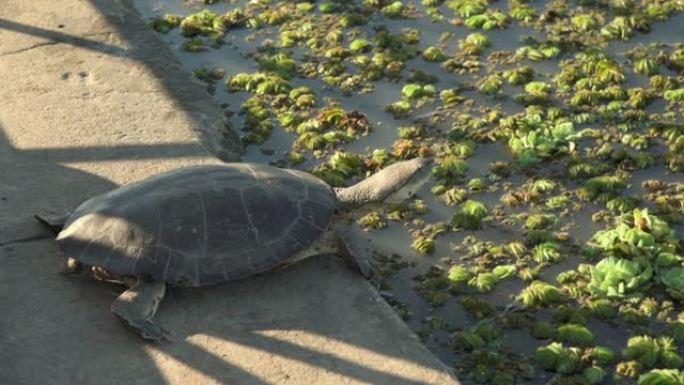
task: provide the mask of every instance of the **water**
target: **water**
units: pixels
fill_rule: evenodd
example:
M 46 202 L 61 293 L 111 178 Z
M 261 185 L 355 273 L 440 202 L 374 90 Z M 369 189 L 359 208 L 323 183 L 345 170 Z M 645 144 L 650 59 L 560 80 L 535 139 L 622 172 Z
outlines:
M 452 232 L 437 237 L 434 254 L 422 255 L 411 249 L 411 228 L 390 220 L 388 228 L 366 232 L 354 225 L 356 234 L 382 255 L 396 255 L 412 264 L 386 280 L 386 296 L 406 306 L 410 313 L 407 322 L 424 340 L 430 349 L 448 365 L 457 364 L 465 352 L 451 347 L 451 332 L 478 324 L 461 307 L 458 296 L 450 296 L 442 306 L 433 307 L 413 290 L 415 275 L 425 273 L 434 265 L 444 266 L 443 260 L 458 261 L 465 255 L 459 246 L 468 235 L 496 243 L 519 240 L 524 236 L 519 229 L 502 230 L 505 226 L 495 223 L 484 224 L 484 230 Z M 326 86 L 320 79 L 295 78 L 291 81 L 292 87 L 307 86 L 316 91 L 319 108 L 324 97 L 334 98 L 345 110 L 358 110 L 365 114 L 373 124 L 373 132 L 343 147 L 347 151 L 365 154 L 377 148 L 392 149 L 392 143 L 398 138 L 397 127 L 413 124 L 417 116 L 429 114 L 436 105 L 429 104 L 415 111 L 410 118 L 397 120 L 383 110 L 386 105 L 399 99 L 404 82 L 376 81 L 372 92 L 345 96 L 338 88 Z M 247 29 L 229 30 L 222 48 L 193 53 L 181 50 L 180 46 L 185 40 L 176 29 L 160 36 L 178 56 L 182 63 L 191 71 L 199 67 L 220 67 L 226 70 L 227 77 L 243 72 L 253 72 L 259 69 L 250 56 L 267 39 L 278 41 L 278 28 L 267 27 L 257 31 Z M 458 41 L 472 31 L 462 26 L 434 22 L 427 16 L 409 20 L 389 19 L 374 14 L 368 25 L 356 29 L 372 41 L 372 28 L 383 26 L 395 34 L 408 27 L 417 28 L 421 32 L 420 43 L 413 47 L 421 50 L 430 46 L 440 45 L 448 55 L 459 52 Z M 650 34 L 638 34 L 628 42 L 614 42 L 606 49 L 620 63 L 627 63 L 624 52 L 638 45 L 656 41 L 671 44 L 679 44 L 684 33 L 684 15 L 676 15 L 666 22 L 655 23 Z M 288 155 L 296 136 L 277 127 L 270 138 L 261 145 L 247 146 L 245 161 L 278 164 Z M 205 8 L 221 13 L 241 5 L 242 0 L 208 6 L 194 2 L 182 3 L 176 0 L 134 0 L 143 16 L 149 18 L 166 13 L 189 14 Z M 578 245 L 582 245 L 605 224 L 592 222 L 591 216 L 605 206 L 597 204 L 587 204 L 560 220 L 568 232 Z M 473 155 L 468 158 L 468 178 L 492 176 L 488 168 L 492 161 L 513 161 L 502 142 L 479 144 Z M 514 52 L 525 36 L 544 41 L 545 33 L 512 23 L 507 29 L 484 32 L 492 39 L 493 45 L 484 56 L 496 50 Z M 454 75 L 442 69 L 439 64 L 426 62 L 418 58 L 406 63 L 405 74 L 411 69 L 420 69 L 439 78 L 437 85 L 440 90 L 476 83 L 481 75 Z M 502 90 L 509 96 L 495 100 L 472 90 L 462 94 L 474 100 L 473 111 L 483 106 L 497 107 L 506 116 L 523 111 L 524 107 L 514 102 L 510 96 L 522 92 L 521 87 L 505 85 Z M 418 190 L 417 197 L 425 201 L 428 211 L 421 218 L 427 223 L 448 222 L 455 211 L 430 192 L 431 182 Z M 659 179 L 669 182 L 682 182 L 681 175 L 669 173 L 661 166 L 633 172 L 624 195 L 643 194 L 641 182 L 648 179 Z M 215 100 L 231 114 L 230 120 L 236 128 L 242 127 L 242 118 L 238 112 L 248 93 L 230 93 L 219 81 L 214 88 Z M 506 306 L 527 285 L 517 277 L 501 282 L 492 293 L 475 296 L 488 300 L 492 306 Z M 524 328 L 506 332 L 503 343 L 521 354 L 532 354 L 537 346 L 547 342 L 533 339 Z M 590 326 L 602 344 L 621 350 L 629 334 L 599 321 L 592 320 Z M 532 61 L 524 60 L 520 64 L 530 65 L 535 71 L 537 80 L 553 83 L 553 77 L 558 71 L 559 60 Z M 576 252 L 567 252 L 564 260 L 542 272 L 541 277 L 555 283 L 555 275 L 585 262 Z M 468 193 L 468 198 L 484 202 L 491 210 L 500 204 L 499 200 L 505 191 L 496 182 L 494 191 Z M 624 85 L 631 87 L 648 86 L 648 77 L 631 73 Z M 536 176 L 517 173 L 506 180 L 515 187 Z M 297 167 L 307 169 L 324 160 L 311 158 Z M 525 210 L 499 206 L 508 215 L 515 215 Z M 539 372 L 530 383 L 546 381 L 548 373 Z M 665 104 L 659 100 L 648 110 L 663 111 Z M 303 57 L 303 49 L 291 49 L 295 58 Z M 552 175 L 559 170 L 542 168 L 539 173 Z M 538 319 L 550 318 L 549 312 L 537 312 Z M 442 42 L 439 38 L 446 31 L 454 35 Z M 570 180 L 565 188 L 572 189 L 580 185 Z M 458 106 L 455 111 L 469 112 L 468 107 Z M 423 5 L 415 4 L 417 10 L 424 11 Z M 450 11 L 443 10 L 448 19 L 452 15 Z M 507 10 L 500 1 L 495 6 Z M 572 55 L 562 55 L 557 59 L 567 59 Z M 449 130 L 448 121 L 440 127 Z M 435 327 L 440 319 L 444 322 Z

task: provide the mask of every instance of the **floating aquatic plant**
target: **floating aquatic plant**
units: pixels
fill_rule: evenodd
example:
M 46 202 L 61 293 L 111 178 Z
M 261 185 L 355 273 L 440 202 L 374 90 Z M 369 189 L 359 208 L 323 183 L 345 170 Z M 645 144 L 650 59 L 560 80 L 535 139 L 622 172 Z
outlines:
M 633 64 L 633 68 L 634 72 L 650 76 L 658 73 L 658 69 L 659 65 L 654 58 L 647 57 L 643 57 L 635 60 Z
M 205 50 L 206 48 L 204 41 L 200 38 L 196 37 L 186 41 L 181 44 L 181 48 L 186 51 L 193 52 L 199 52 Z
M 622 351 L 624 359 L 636 361 L 642 368 L 652 368 L 658 366 L 669 368 L 678 368 L 684 365 L 684 359 L 677 352 L 677 346 L 671 338 L 667 337 L 654 338 L 649 336 L 642 335 L 631 337 L 627 342 L 627 347 Z
M 508 24 L 509 20 L 506 14 L 499 10 L 489 11 L 483 14 L 474 15 L 467 18 L 464 23 L 466 27 L 474 29 L 479 28 L 485 30 L 500 29 L 504 29 Z
M 620 176 L 614 175 L 605 175 L 591 178 L 586 182 L 584 187 L 581 191 L 581 196 L 585 197 L 589 200 L 607 200 L 615 196 L 618 192 L 626 187 L 626 184 Z
M 583 325 L 577 324 L 567 324 L 561 325 L 558 329 L 558 337 L 565 342 L 572 345 L 579 346 L 589 346 L 594 340 L 594 335 L 588 328 Z
M 550 59 L 553 59 L 559 56 L 562 52 L 561 48 L 553 43 L 543 43 L 535 45 L 529 45 L 521 47 L 516 50 L 516 56 L 529 59 L 534 61 L 538 61 Z
M 397 18 L 401 16 L 405 8 L 405 7 L 402 1 L 395 1 L 383 7 L 381 10 L 382 13 L 391 18 Z
M 503 72 L 503 77 L 512 85 L 520 85 L 525 84 L 531 81 L 534 76 L 534 72 L 532 68 L 528 66 L 524 66 L 509 70 Z
M 431 236 L 420 236 L 414 240 L 411 246 L 416 251 L 421 254 L 428 254 L 433 252 L 435 248 L 435 241 L 434 237 L 430 235 Z
M 523 3 L 515 2 L 511 8 L 510 12 L 511 18 L 515 19 L 524 23 L 530 23 L 535 20 L 538 16 L 537 12 L 535 8 Z
M 535 281 L 531 283 L 523 290 L 518 298 L 527 306 L 542 306 L 560 302 L 564 298 L 561 292 L 557 287 L 542 281 Z
M 535 355 L 536 362 L 543 368 L 547 370 L 551 370 L 563 374 L 570 374 L 579 371 L 582 365 L 581 357 L 582 353 L 581 349 L 575 347 L 565 348 L 562 343 L 554 342 L 546 346 L 537 349 Z
M 540 230 L 547 229 L 553 224 L 555 217 L 551 214 L 531 214 L 526 217 L 523 227 L 528 230 Z M 533 199 L 536 195 L 531 195 L 524 195 Z
M 672 297 L 676 299 L 684 302 L 684 267 L 671 267 L 673 268 L 663 269 L 658 273 L 658 277 L 660 281 L 664 286 L 667 291 Z
M 477 319 L 483 319 L 491 315 L 494 311 L 493 307 L 490 304 L 483 300 L 468 296 L 461 298 L 460 303 L 466 313 L 470 316 Z
M 409 99 L 415 99 L 426 96 L 432 96 L 436 95 L 436 90 L 434 86 L 429 84 L 425 85 L 415 84 L 407 84 L 402 88 L 402 92 L 403 96 Z
M 441 48 L 432 46 L 425 49 L 422 54 L 423 59 L 430 62 L 442 62 L 447 59 L 447 55 L 443 53 L 443 52 Z
M 483 94 L 491 96 L 496 96 L 500 94 L 500 91 L 503 84 L 503 80 L 501 76 L 497 74 L 493 74 L 483 79 L 479 86 L 479 91 Z
M 554 242 L 545 242 L 537 245 L 533 248 L 532 259 L 538 263 L 555 263 L 561 259 L 560 247 L 561 246 Z
M 362 157 L 354 153 L 342 151 L 336 151 L 330 158 L 328 162 L 315 167 L 312 171 L 312 173 L 334 186 L 340 186 L 344 185 L 347 179 L 352 176 L 360 174 L 363 169 L 364 161 Z
M 463 39 L 459 41 L 459 48 L 467 54 L 478 55 L 483 52 L 485 48 L 491 47 L 491 39 L 487 35 L 477 32 L 475 32 L 468 35 Z
M 229 78 L 226 83 L 230 92 L 247 91 L 262 95 L 266 94 L 269 95 L 285 94 L 289 93 L 292 88 L 288 81 L 277 75 L 271 73 L 257 72 L 252 74 L 244 73 L 240 73 Z
M 444 201 L 448 206 L 452 206 L 460 203 L 464 201 L 467 196 L 467 191 L 463 189 L 455 187 L 451 187 L 453 188 L 448 189 L 443 193 L 442 197 Z
M 341 9 L 342 5 L 338 2 L 324 1 L 317 5 L 321 13 L 333 13 Z
M 542 158 L 550 156 L 556 153 L 566 153 L 574 150 L 575 145 L 573 141 L 579 137 L 575 132 L 572 122 L 560 122 L 552 126 L 548 126 L 540 132 L 534 131 L 530 131 L 526 133 L 520 130 L 516 130 L 510 137 L 507 144 L 519 163 L 524 166 L 532 166 L 540 162 Z
M 591 280 L 588 286 L 589 291 L 594 295 L 615 298 L 622 298 L 628 296 L 638 296 L 642 294 L 639 291 L 649 282 L 653 274 L 653 269 L 649 266 L 645 266 L 638 262 L 629 260 L 612 257 L 607 257 L 602 260 L 593 267 L 591 271 Z
M 477 333 L 465 331 L 461 331 L 454 334 L 453 342 L 456 347 L 461 347 L 467 350 L 470 350 L 482 348 L 486 345 L 486 341 L 479 335 Z
M 437 165 L 432 170 L 432 175 L 437 179 L 440 184 L 447 185 L 458 183 L 465 175 L 468 169 L 467 162 L 454 155 L 448 155 L 437 161 Z
M 684 88 L 678 88 L 680 89 L 669 90 L 665 91 L 663 95 L 665 100 L 669 101 L 670 102 L 679 102 L 684 101 Z
M 465 283 L 473 276 L 473 272 L 468 268 L 462 265 L 454 265 L 449 268 L 448 274 L 448 278 L 451 282 L 456 283 Z
M 468 200 L 463 204 L 462 209 L 463 213 L 482 219 L 488 214 L 488 210 L 486 206 L 482 203 L 477 201 L 472 200 Z
M 296 68 L 296 61 L 289 56 L 291 55 L 281 52 L 270 55 L 266 54 L 261 55 L 257 58 L 257 62 L 263 71 L 273 72 L 283 78 L 288 79 L 294 75 Z
M 516 102 L 527 105 L 534 104 L 545 104 L 549 102 L 551 87 L 548 83 L 543 82 L 539 81 L 531 81 L 525 85 L 525 93 L 516 95 L 514 99 Z
M 677 369 L 654 369 L 638 377 L 637 385 L 679 385 L 684 384 L 684 372 Z
M 487 8 L 488 4 L 488 0 L 448 0 L 445 5 L 462 17 L 469 17 L 478 14 L 483 13 Z
M 373 211 L 358 219 L 357 223 L 366 230 L 373 229 L 378 229 L 383 228 L 387 226 L 387 222 L 377 211 Z
M 469 286 L 474 287 L 477 291 L 482 292 L 487 292 L 491 291 L 496 284 L 500 281 L 499 277 L 493 273 L 485 272 L 481 272 L 471 278 L 469 282 L 468 281 Z
M 530 334 L 534 337 L 540 339 L 549 339 L 553 337 L 555 333 L 555 328 L 551 323 L 545 322 L 536 322 L 531 326 Z
M 393 115 L 395 119 L 399 119 L 404 118 L 408 116 L 411 109 L 411 104 L 407 101 L 401 100 L 390 104 L 385 107 L 385 110 Z
M 167 15 L 154 17 L 152 20 L 152 26 L 155 31 L 162 33 L 167 33 L 171 30 L 179 25 L 183 19 L 182 16 L 173 14 L 165 14 Z
M 596 385 L 602 383 L 607 374 L 605 370 L 600 367 L 593 366 L 585 368 L 582 372 L 581 378 L 585 380 L 587 384 L 592 385 Z
M 199 35 L 207 36 L 211 36 L 216 39 L 222 38 L 226 31 L 226 23 L 224 19 L 214 12 L 208 10 L 204 10 L 186 17 L 180 22 L 181 33 L 186 37 L 195 37 Z
M 221 80 L 225 75 L 226 71 L 219 67 L 213 67 L 209 68 L 205 67 L 199 67 L 194 70 L 195 77 L 205 82 L 212 83 L 216 81 Z
M 600 16 L 596 14 L 592 13 L 586 14 L 580 14 L 576 15 L 571 18 L 571 22 L 574 28 L 579 31 L 585 32 L 594 30 L 601 24 Z
M 461 212 L 453 215 L 451 219 L 450 223 L 455 230 L 477 230 L 482 228 L 482 221 L 479 217 L 465 213 Z

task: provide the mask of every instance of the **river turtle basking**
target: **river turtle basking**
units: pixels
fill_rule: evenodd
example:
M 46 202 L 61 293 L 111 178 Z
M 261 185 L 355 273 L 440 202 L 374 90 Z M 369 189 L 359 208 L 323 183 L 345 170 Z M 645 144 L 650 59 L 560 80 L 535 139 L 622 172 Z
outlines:
M 382 200 L 408 182 L 425 164 L 425 160 L 417 158 L 391 165 L 356 185 L 345 188 L 332 188 L 321 180 L 304 172 L 250 163 L 232 163 L 194 166 L 161 174 L 127 185 L 86 201 L 60 223 L 38 216 L 39 220 L 62 227 L 56 239 L 64 255 L 68 257 L 68 272 L 76 272 L 82 265 L 91 266 L 94 275 L 101 279 L 128 282 L 130 287 L 113 302 L 111 310 L 147 340 L 158 340 L 164 337 L 166 331 L 151 321 L 165 293 L 166 285 L 189 286 L 202 286 L 239 279 L 274 269 L 286 263 L 312 255 L 332 252 L 342 256 L 366 276 L 372 273 L 365 257 L 344 234 L 344 227 L 336 224 L 339 214 L 367 203 Z

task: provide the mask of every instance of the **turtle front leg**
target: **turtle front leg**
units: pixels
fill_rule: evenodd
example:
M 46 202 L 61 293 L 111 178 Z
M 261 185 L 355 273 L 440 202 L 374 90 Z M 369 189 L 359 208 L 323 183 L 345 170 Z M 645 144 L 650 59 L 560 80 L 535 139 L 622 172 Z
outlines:
M 359 246 L 357 237 L 353 235 L 350 229 L 339 226 L 334 229 L 333 240 L 337 254 L 344 259 L 351 268 L 359 272 L 363 277 L 367 279 L 372 283 L 376 283 L 377 279 L 377 275 L 371 263 L 372 257 L 371 252 Z
M 165 293 L 166 286 L 164 282 L 158 282 L 140 277 L 136 284 L 120 295 L 111 305 L 111 310 L 129 326 L 142 336 L 145 340 L 157 342 L 166 337 L 168 333 L 161 327 L 155 324 L 152 320 Z

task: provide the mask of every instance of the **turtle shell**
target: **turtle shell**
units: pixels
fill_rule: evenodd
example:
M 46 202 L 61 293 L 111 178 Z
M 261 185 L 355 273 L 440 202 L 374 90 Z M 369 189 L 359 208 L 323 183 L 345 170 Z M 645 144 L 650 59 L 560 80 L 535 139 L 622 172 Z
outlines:
M 328 185 L 307 173 L 257 164 L 237 163 L 233 164 L 194 166 L 161 174 L 117 189 L 84 202 L 69 218 L 56 240 L 64 254 L 89 265 L 97 266 L 122 275 L 148 275 L 156 280 L 184 286 L 199 286 L 237 279 L 273 269 L 313 244 L 329 228 L 336 205 L 334 194 Z

